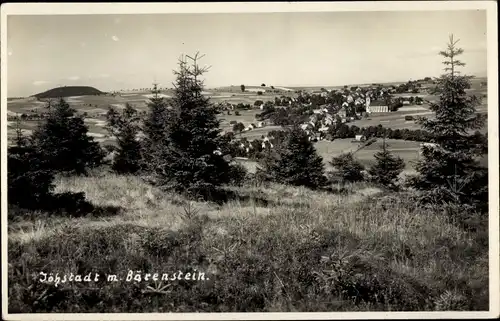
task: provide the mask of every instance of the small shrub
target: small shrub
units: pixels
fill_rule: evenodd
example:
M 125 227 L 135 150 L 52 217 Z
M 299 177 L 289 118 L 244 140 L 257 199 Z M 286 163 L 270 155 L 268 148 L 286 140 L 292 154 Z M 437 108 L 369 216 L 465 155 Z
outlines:
M 236 186 L 241 186 L 245 181 L 247 177 L 248 173 L 247 169 L 241 164 L 237 163 L 235 164 L 231 164 L 229 173 L 230 179 L 230 184 Z
M 355 159 L 353 153 L 345 153 L 335 157 L 334 157 L 330 163 L 336 170 L 330 173 L 332 177 L 338 177 L 342 183 L 347 182 L 355 182 L 364 180 L 364 176 L 362 172 L 364 170 L 364 166 Z

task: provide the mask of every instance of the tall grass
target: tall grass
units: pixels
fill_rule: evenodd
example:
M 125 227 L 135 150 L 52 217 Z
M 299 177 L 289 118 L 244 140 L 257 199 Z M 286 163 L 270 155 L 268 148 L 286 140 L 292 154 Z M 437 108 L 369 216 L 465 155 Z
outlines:
M 454 222 L 443 212 L 418 207 L 409 193 L 389 195 L 365 183 L 349 185 L 343 194 L 335 194 L 279 185 L 265 187 L 247 186 L 229 188 L 245 197 L 230 201 L 223 205 L 189 201 L 178 195 L 164 193 L 134 177 L 107 174 L 90 177 L 57 178 L 57 191 L 85 192 L 92 204 L 120 206 L 126 208 L 121 214 L 110 217 L 52 217 L 41 213 L 9 223 L 9 312 L 234 312 L 455 310 L 488 310 L 488 257 L 487 230 L 467 231 Z M 196 281 L 178 280 L 173 281 L 105 282 L 106 275 L 116 274 L 125 278 L 129 270 L 145 273 L 172 273 L 177 271 L 205 273 L 205 280 Z M 39 271 L 63 274 L 92 272 L 101 274 L 100 282 L 67 282 L 56 285 L 39 282 Z

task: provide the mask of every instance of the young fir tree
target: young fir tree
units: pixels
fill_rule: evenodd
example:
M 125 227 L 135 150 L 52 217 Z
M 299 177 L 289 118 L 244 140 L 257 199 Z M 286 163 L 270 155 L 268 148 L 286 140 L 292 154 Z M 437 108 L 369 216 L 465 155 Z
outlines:
M 159 96 L 160 90 L 159 92 L 157 84 L 154 84 L 152 92 L 154 95 L 150 100 L 148 104 L 149 111 L 143 123 L 143 130 L 144 137 L 142 141 L 142 157 L 141 168 L 146 171 L 150 172 L 154 172 L 158 166 L 162 163 L 160 152 L 167 144 L 168 129 L 167 129 L 170 118 L 172 116 L 171 112 L 168 108 L 167 102 L 164 98 Z M 155 163 L 158 161 L 160 162 L 159 164 Z
M 384 137 L 382 145 L 382 149 L 374 155 L 376 162 L 367 172 L 371 175 L 374 182 L 379 184 L 390 189 L 397 189 L 396 181 L 399 175 L 403 170 L 405 166 L 404 160 L 399 157 L 394 156 L 388 149 L 388 143 L 387 145 Z
M 141 146 L 137 136 L 139 132 L 139 119 L 137 110 L 127 103 L 122 113 L 117 112 L 113 107 L 110 107 L 107 114 L 107 125 L 106 129 L 116 138 L 118 146 L 117 150 L 117 154 L 114 159 L 112 166 L 113 170 L 119 173 L 135 173 L 139 171 L 141 159 Z
M 317 188 L 325 185 L 327 180 L 324 171 L 324 166 L 322 157 L 318 155 L 312 143 L 305 132 L 297 126 L 293 126 L 286 135 L 283 141 L 277 144 L 275 151 L 268 149 L 266 154 L 258 169 L 258 175 L 265 180 L 297 186 L 303 186 L 311 188 Z
M 476 113 L 476 108 L 480 103 L 478 97 L 467 94 L 466 89 L 470 88 L 470 77 L 459 74 L 458 68 L 466 64 L 456 58 L 463 53 L 463 49 L 457 47 L 457 41 L 451 35 L 447 50 L 440 52 L 441 56 L 445 57 L 446 74 L 442 75 L 437 81 L 437 88 L 440 95 L 438 102 L 430 104 L 430 108 L 435 114 L 435 119 L 421 118 L 419 122 L 424 130 L 430 132 L 436 145 L 422 148 L 422 159 L 417 163 L 416 168 L 418 175 L 409 181 L 409 185 L 423 192 L 424 200 L 429 201 L 472 205 L 477 209 L 488 210 L 488 180 L 487 169 L 479 165 L 478 160 L 486 151 L 486 139 L 480 139 L 471 133 L 472 130 L 480 129 L 485 123 L 486 115 Z
M 230 169 L 229 164 L 217 150 L 224 150 L 223 145 L 225 141 L 221 134 L 220 122 L 217 118 L 218 109 L 202 93 L 204 87 L 203 82 L 200 78 L 208 69 L 198 67 L 198 60 L 202 58 L 198 53 L 193 57 L 187 56 L 179 59 L 179 69 L 173 72 L 176 76 L 175 89 L 173 100 L 173 115 L 169 118 L 167 128 L 168 136 L 166 142 L 158 148 L 159 152 L 159 161 L 155 163 L 155 174 L 157 183 L 167 188 L 193 196 L 200 194 L 208 195 L 218 187 L 230 181 L 229 173 Z
M 332 174 L 340 179 L 342 185 L 346 182 L 354 182 L 363 181 L 364 177 L 362 171 L 364 170 L 364 166 L 356 160 L 353 153 L 349 152 L 350 153 L 344 153 L 336 157 L 333 157 L 330 164 L 335 170 Z
M 15 146 L 19 148 L 25 147 L 27 145 L 29 141 L 27 137 L 25 136 L 24 135 L 21 126 L 21 120 L 18 116 L 16 119 L 16 129 L 15 127 L 16 136 L 14 142 L 15 142 Z
M 24 208 L 34 209 L 42 207 L 50 198 L 54 186 L 53 181 L 54 177 L 52 172 L 49 168 L 47 160 L 38 151 L 31 143 L 30 139 L 24 136 L 18 124 L 16 141 L 14 146 L 9 147 L 8 152 L 7 168 L 8 176 L 8 203 L 14 205 Z
M 45 122 L 40 125 L 33 133 L 33 145 L 44 158 L 48 161 L 51 168 L 56 171 L 61 172 L 80 174 L 85 174 L 88 169 L 98 167 L 102 162 L 104 157 L 104 153 L 100 146 L 93 138 L 88 136 L 88 128 L 83 121 L 83 117 L 76 115 L 76 110 L 71 107 L 62 97 L 58 103 L 52 107 Z

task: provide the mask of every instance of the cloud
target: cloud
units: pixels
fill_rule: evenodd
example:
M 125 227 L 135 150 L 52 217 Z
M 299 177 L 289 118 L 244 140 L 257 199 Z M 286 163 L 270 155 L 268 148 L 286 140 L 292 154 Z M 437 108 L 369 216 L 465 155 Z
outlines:
M 112 77 L 109 74 L 103 73 L 104 74 L 94 75 L 87 76 L 87 78 L 92 79 L 99 79 Z
M 421 48 L 408 52 L 397 55 L 396 57 L 400 59 L 410 59 L 417 58 L 434 56 L 438 56 L 440 51 L 444 50 L 443 49 L 442 47 L 434 46 L 427 48 Z
M 43 85 L 49 83 L 49 81 L 41 80 L 36 80 L 38 81 L 34 81 L 33 84 L 33 85 L 38 86 Z
M 69 79 L 67 80 L 71 80 L 75 81 L 81 78 L 78 76 L 72 76 L 67 78 Z
M 119 38 L 116 36 L 114 35 L 111 37 L 113 41 L 119 41 Z
M 86 47 L 86 43 L 84 42 L 80 42 L 80 46 L 82 47 Z

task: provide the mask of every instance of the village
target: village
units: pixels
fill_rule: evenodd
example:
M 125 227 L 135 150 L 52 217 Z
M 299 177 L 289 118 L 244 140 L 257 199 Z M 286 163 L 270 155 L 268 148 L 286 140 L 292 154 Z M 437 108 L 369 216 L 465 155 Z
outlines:
M 231 121 L 232 133 L 247 133 L 258 128 L 276 125 L 284 125 L 279 119 L 287 119 L 289 123 L 294 123 L 307 133 L 309 140 L 315 142 L 324 140 L 329 141 L 335 139 L 329 134 L 336 127 L 343 124 L 355 123 L 357 120 L 368 119 L 373 115 L 389 114 L 403 108 L 413 106 L 421 106 L 425 103 L 424 99 L 432 94 L 433 82 L 429 77 L 418 81 L 409 81 L 398 86 L 394 85 L 388 85 L 384 86 L 375 84 L 368 86 L 345 86 L 340 89 L 328 89 L 306 91 L 302 90 L 295 91 L 296 96 L 285 96 L 275 97 L 274 101 L 256 100 L 253 106 L 240 104 L 234 104 L 226 102 L 221 103 L 223 111 L 229 115 L 245 109 L 258 108 L 262 114 L 256 114 L 257 122 L 240 123 L 235 120 Z M 254 148 L 260 149 L 273 148 L 276 139 L 273 135 L 274 131 L 270 131 L 255 142 L 248 139 L 241 139 L 239 146 L 243 155 L 251 155 Z M 356 134 L 352 142 L 361 143 L 367 140 L 366 135 Z M 405 121 L 411 121 L 415 119 L 411 116 L 406 116 Z M 293 111 L 299 111 L 298 115 Z M 264 93 L 266 89 L 261 89 Z

